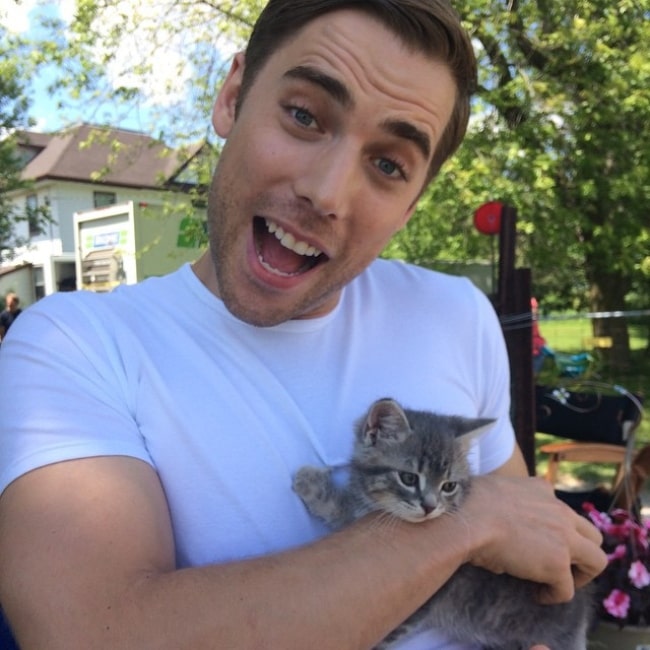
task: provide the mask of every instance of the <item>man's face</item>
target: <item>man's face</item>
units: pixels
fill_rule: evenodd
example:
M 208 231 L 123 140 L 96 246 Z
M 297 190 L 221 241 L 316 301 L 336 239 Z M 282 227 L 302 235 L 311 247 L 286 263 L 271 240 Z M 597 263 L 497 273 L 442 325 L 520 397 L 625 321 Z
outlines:
M 366 14 L 349 9 L 327 14 L 308 24 L 266 62 L 249 90 L 235 120 L 235 107 L 245 60 L 239 54 L 215 104 L 213 122 L 216 132 L 227 140 L 212 184 L 209 209 L 211 250 L 216 274 L 204 264 L 196 267 L 201 280 L 221 298 L 236 317 L 256 325 L 269 326 L 289 319 L 317 317 L 331 311 L 337 304 L 342 287 L 366 267 L 410 217 L 425 182 L 429 163 L 453 109 L 456 87 L 446 66 L 409 51 L 391 32 Z

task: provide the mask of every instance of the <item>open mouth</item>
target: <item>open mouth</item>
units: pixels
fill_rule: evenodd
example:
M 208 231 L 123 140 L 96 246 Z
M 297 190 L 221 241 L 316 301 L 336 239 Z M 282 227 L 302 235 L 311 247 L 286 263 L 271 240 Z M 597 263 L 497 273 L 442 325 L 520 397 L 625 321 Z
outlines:
M 283 277 L 291 277 L 299 275 L 313 268 L 321 262 L 326 260 L 327 256 L 309 243 L 297 239 L 290 233 L 286 232 L 276 223 L 269 219 L 254 217 L 254 231 L 256 251 L 260 264 L 270 272 Z

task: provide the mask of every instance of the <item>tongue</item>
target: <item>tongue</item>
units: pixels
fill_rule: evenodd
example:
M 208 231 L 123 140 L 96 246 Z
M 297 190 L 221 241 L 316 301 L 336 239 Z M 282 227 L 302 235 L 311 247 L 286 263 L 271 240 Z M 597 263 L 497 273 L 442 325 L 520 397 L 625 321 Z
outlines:
M 275 236 L 267 232 L 262 234 L 259 240 L 259 251 L 263 260 L 270 266 L 279 271 L 286 274 L 295 274 L 302 268 L 305 263 L 305 257 L 298 254 L 282 246 Z

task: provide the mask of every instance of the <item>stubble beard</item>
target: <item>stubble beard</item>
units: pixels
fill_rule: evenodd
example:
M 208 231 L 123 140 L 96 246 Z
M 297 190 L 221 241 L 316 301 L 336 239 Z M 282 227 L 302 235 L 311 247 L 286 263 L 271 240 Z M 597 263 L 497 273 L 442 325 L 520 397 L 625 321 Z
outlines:
M 235 201 L 225 198 L 229 194 L 220 189 L 227 185 L 227 179 L 221 177 L 217 170 L 213 180 L 208 199 L 208 232 L 211 258 L 216 276 L 218 295 L 231 314 L 246 323 L 260 327 L 271 327 L 287 321 L 300 318 L 317 307 L 341 289 L 344 283 L 329 282 L 324 286 L 310 292 L 288 307 L 277 307 L 273 305 L 273 296 L 269 293 L 258 301 L 247 297 L 235 276 L 237 248 L 235 243 L 241 235 L 238 231 L 239 220 L 237 216 L 240 207 Z M 252 228 L 252 221 L 248 226 Z

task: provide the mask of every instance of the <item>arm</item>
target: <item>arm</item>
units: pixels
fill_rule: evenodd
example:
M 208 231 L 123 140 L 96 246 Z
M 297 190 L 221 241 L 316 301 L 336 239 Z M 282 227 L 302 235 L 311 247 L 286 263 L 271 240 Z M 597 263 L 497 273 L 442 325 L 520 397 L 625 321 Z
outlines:
M 450 551 L 444 566 L 430 560 L 430 539 L 411 535 L 411 527 L 380 529 L 375 522 L 350 529 L 345 535 L 331 535 L 324 542 L 278 556 L 225 565 L 175 571 L 173 542 L 164 497 L 155 473 L 144 463 L 129 459 L 107 457 L 55 464 L 27 474 L 10 485 L 0 501 L 0 572 L 2 579 L 0 598 L 24 648 L 224 648 L 294 648 L 303 650 L 319 638 L 319 648 L 368 648 L 425 600 L 430 590 L 423 579 L 404 581 L 399 574 L 438 575 L 441 583 L 462 560 L 459 551 Z M 416 553 L 395 554 L 395 546 L 408 543 Z M 452 531 L 441 531 L 440 541 Z M 451 536 L 445 546 L 453 548 Z M 399 562 L 390 559 L 403 554 Z
M 503 465 L 492 472 L 492 474 L 503 476 L 518 477 L 527 477 L 528 473 L 526 464 L 519 446 L 515 444 L 513 452 L 511 456 Z
M 567 597 L 572 589 L 571 563 L 581 557 L 582 577 L 592 577 L 604 564 L 597 534 L 587 521 L 575 522 L 537 480 L 481 476 L 460 517 L 444 517 L 426 524 L 414 525 L 368 519 L 312 545 L 270 557 L 222 565 L 175 570 L 172 533 L 163 492 L 155 472 L 144 462 L 123 457 L 101 457 L 50 465 L 27 474 L 12 483 L 0 499 L 0 600 L 24 650 L 39 648 L 190 648 L 303 650 L 318 640 L 319 649 L 369 648 L 409 615 L 466 560 L 500 571 L 550 583 L 554 597 Z

